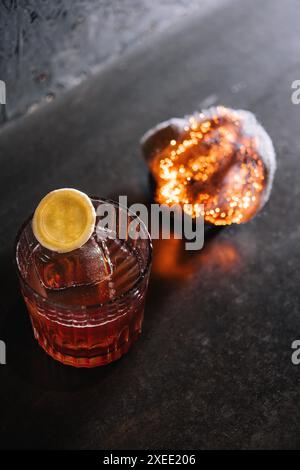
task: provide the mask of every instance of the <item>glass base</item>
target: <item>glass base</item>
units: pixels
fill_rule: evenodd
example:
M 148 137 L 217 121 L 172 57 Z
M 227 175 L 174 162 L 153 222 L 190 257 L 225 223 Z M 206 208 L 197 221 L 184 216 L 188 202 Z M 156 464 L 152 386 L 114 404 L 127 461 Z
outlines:
M 46 353 L 54 359 L 66 365 L 67 365 L 79 368 L 90 368 L 107 365 L 119 359 L 128 352 L 131 347 L 136 341 L 139 337 L 142 331 L 138 331 L 127 341 L 121 346 L 118 343 L 118 348 L 112 351 L 108 351 L 106 354 L 96 355 L 92 355 L 93 351 L 89 351 L 89 357 L 81 356 L 78 355 L 78 350 L 75 355 L 63 353 L 47 343 L 43 338 L 39 337 L 35 334 L 35 337 L 39 344 Z

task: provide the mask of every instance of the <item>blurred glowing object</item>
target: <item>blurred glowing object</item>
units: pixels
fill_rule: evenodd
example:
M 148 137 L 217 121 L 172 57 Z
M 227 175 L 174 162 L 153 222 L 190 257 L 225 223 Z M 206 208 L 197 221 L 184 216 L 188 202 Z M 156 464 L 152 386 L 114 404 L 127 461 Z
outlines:
M 215 107 L 182 119 L 172 119 L 160 124 L 146 133 L 141 142 L 144 155 L 156 184 L 155 199 L 158 203 L 171 206 L 175 204 L 191 204 L 193 209 L 190 215 L 196 218 L 199 214 L 199 205 L 204 204 L 205 210 L 203 214 L 206 221 L 216 225 L 224 225 L 247 222 L 263 207 L 269 197 L 276 167 L 275 153 L 271 139 L 252 113 L 242 110 L 234 110 L 222 107 Z

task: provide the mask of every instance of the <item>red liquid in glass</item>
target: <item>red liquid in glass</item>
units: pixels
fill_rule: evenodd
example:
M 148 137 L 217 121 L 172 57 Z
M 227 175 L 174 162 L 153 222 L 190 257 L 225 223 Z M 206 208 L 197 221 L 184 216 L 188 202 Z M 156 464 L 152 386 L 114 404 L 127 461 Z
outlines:
M 123 356 L 140 334 L 144 309 L 144 300 L 147 283 L 147 278 L 139 280 L 141 271 L 140 263 L 133 249 L 121 240 L 108 240 L 100 244 L 92 238 L 84 248 L 84 253 L 79 249 L 70 253 L 60 254 L 50 252 L 39 245 L 35 248 L 28 263 L 26 280 L 32 289 L 40 294 L 38 298 L 24 286 L 23 293 L 30 314 L 35 336 L 41 346 L 54 358 L 64 363 L 79 367 L 90 367 L 106 364 Z

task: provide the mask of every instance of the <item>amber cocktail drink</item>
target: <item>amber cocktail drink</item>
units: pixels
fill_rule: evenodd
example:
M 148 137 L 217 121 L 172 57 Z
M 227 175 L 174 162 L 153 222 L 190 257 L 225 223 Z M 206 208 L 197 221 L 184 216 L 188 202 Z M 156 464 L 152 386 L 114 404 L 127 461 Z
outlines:
M 117 214 L 115 231 L 107 236 L 102 232 L 99 237 L 96 228 L 89 240 L 81 247 L 66 253 L 57 253 L 42 246 L 35 237 L 32 228 L 32 218 L 25 223 L 18 236 L 16 246 L 16 257 L 22 293 L 29 312 L 35 337 L 41 346 L 50 356 L 64 363 L 78 367 L 92 367 L 109 363 L 124 355 L 140 334 L 143 320 L 145 299 L 151 261 L 151 240 L 145 227 L 141 222 L 140 226 L 144 236 L 134 239 L 128 235 L 123 239 L 118 238 L 118 229 L 121 219 L 126 218 L 128 224 L 138 216 L 114 203 L 96 198 L 90 198 L 96 211 L 101 204 L 112 204 Z

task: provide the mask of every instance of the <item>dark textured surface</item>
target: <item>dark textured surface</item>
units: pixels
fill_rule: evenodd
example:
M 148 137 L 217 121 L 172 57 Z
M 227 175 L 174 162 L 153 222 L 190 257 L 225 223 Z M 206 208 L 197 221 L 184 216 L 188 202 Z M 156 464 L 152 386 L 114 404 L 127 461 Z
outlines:
M 85 83 L 63 99 L 3 130 L 0 137 L 1 173 L 1 283 L 0 338 L 7 341 L 7 366 L 0 366 L 0 447 L 11 448 L 292 448 L 300 446 L 299 368 L 291 364 L 291 343 L 300 333 L 299 290 L 299 169 L 299 139 L 300 107 L 291 104 L 291 82 L 299 77 L 299 48 L 298 1 L 251 0 L 242 2 L 232 1 L 217 14 L 203 19 L 199 17 L 153 40 L 148 47 L 133 52 L 103 74 Z M 142 337 L 126 357 L 111 366 L 93 370 L 74 370 L 54 362 L 34 342 L 11 262 L 12 242 L 18 226 L 46 192 L 56 187 L 71 186 L 104 196 L 128 194 L 133 201 L 148 200 L 147 169 L 139 154 L 138 140 L 145 130 L 166 118 L 191 112 L 202 102 L 216 100 L 227 105 L 249 109 L 257 114 L 274 141 L 278 156 L 278 169 L 271 199 L 260 215 L 247 225 L 223 229 L 208 241 L 201 253 L 188 254 L 181 251 L 179 242 L 163 241 L 154 245 L 154 262 Z
M 93 74 L 107 63 L 122 54 L 138 42 L 175 22 L 200 6 L 203 11 L 213 3 L 220 3 L 222 0 L 139 0 L 0 0 L 0 79 L 5 80 L 8 92 L 8 100 L 5 118 L 9 119 L 27 111 L 32 112 L 38 105 L 49 102 Z

